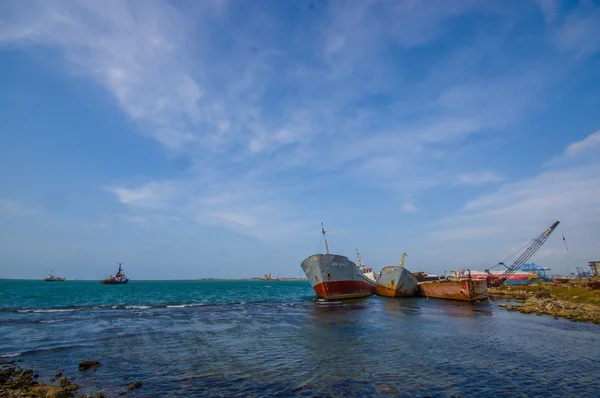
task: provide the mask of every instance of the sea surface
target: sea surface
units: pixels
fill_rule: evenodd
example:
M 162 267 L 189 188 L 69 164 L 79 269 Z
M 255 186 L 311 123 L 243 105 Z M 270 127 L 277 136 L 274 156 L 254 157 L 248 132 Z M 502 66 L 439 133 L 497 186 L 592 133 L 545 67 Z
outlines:
M 101 285 L 97 282 L 71 281 L 61 282 L 0 280 L 0 358 L 22 360 L 21 366 L 40 370 L 40 379 L 46 381 L 59 369 L 81 386 L 80 393 L 103 391 L 106 396 L 116 396 L 135 380 L 144 382 L 140 389 L 127 392 L 128 396 L 167 396 L 178 397 L 211 396 L 516 396 L 599 397 L 600 386 L 600 326 L 507 311 L 499 307 L 497 302 L 465 303 L 423 298 L 391 299 L 373 296 L 365 299 L 338 303 L 317 302 L 308 281 L 133 281 L 126 285 Z M 95 371 L 78 372 L 77 365 L 83 360 L 99 360 L 103 365 Z

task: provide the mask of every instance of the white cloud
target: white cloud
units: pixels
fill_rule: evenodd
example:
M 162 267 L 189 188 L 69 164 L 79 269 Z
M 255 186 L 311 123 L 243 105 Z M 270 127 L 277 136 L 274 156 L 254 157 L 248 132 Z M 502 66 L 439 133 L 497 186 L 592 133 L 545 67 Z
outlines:
M 145 184 L 138 188 L 109 187 L 105 189 L 117 196 L 119 202 L 128 205 L 145 208 L 158 209 L 166 207 L 172 204 L 174 200 L 178 199 L 181 190 L 180 187 L 186 182 L 161 181 L 163 182 L 150 182 Z
M 465 261 L 479 261 L 486 257 L 490 265 L 493 258 L 501 259 L 512 252 L 516 247 L 538 235 L 555 220 L 560 220 L 562 227 L 569 231 L 570 241 L 569 264 L 565 264 L 564 258 L 545 255 L 545 250 L 563 250 L 564 246 L 558 233 L 551 237 L 539 254 L 546 264 L 561 272 L 565 272 L 568 265 L 583 264 L 596 254 L 597 238 L 600 234 L 600 210 L 597 199 L 600 194 L 600 169 L 596 163 L 583 167 L 545 172 L 537 176 L 502 185 L 497 191 L 468 202 L 463 210 L 436 223 L 431 238 L 438 247 L 447 249 L 449 254 L 460 250 L 469 252 L 459 256 Z
M 538 4 L 547 22 L 552 22 L 556 18 L 558 10 L 558 5 L 557 0 L 535 0 Z
M 33 215 L 37 214 L 37 210 L 31 208 L 17 201 L 11 199 L 5 198 L 0 198 L 0 212 L 11 215 L 15 215 L 24 216 Z
M 565 148 L 564 153 L 565 156 L 573 156 L 578 154 L 584 151 L 595 148 L 600 147 L 600 130 L 589 135 L 584 139 L 580 141 L 572 143 Z
M 494 171 L 488 170 L 480 170 L 482 171 L 477 171 L 463 174 L 458 177 L 456 184 L 461 185 L 472 185 L 503 181 L 504 179 L 501 175 Z
M 400 58 L 389 60 L 390 49 L 428 48 L 452 30 L 452 21 L 472 13 L 505 16 L 509 26 L 519 19 L 519 8 L 472 0 L 453 2 L 441 0 L 426 5 L 413 1 L 381 2 L 351 1 L 329 3 L 325 20 L 316 22 L 310 31 L 323 40 L 304 40 L 309 34 L 304 30 L 286 41 L 288 29 L 266 12 L 252 13 L 239 24 L 220 25 L 226 6 L 198 2 L 194 21 L 169 2 L 59 2 L 12 3 L 0 28 L 0 45 L 50 45 L 64 54 L 71 73 L 89 77 L 110 93 L 123 112 L 138 124 L 139 129 L 172 150 L 191 154 L 195 175 L 178 180 L 150 182 L 141 186 L 126 184 L 108 188 L 122 204 L 151 213 L 168 213 L 170 217 L 193 219 L 205 225 L 219 225 L 249 235 L 268 239 L 304 229 L 305 221 L 296 210 L 301 199 L 287 195 L 279 185 L 289 171 L 334 172 L 367 186 L 374 183 L 396 194 L 452 184 L 459 170 L 465 170 L 468 157 L 460 158 L 461 144 L 475 134 L 502 133 L 539 108 L 559 73 L 535 51 L 528 55 L 526 65 L 502 52 L 504 37 L 475 29 L 464 44 L 435 56 L 416 72 Z M 565 25 L 565 45 L 579 44 L 592 25 L 580 18 Z M 490 171 L 460 175 L 457 184 L 471 184 L 500 181 L 501 176 Z M 405 199 L 401 211 L 411 214 L 419 210 L 412 199 Z M 463 233 L 472 233 L 488 227 L 466 226 Z M 483 197 L 466 207 L 476 209 L 477 203 L 496 199 Z M 303 56 L 290 57 L 289 44 Z M 552 16 L 551 4 L 546 1 L 545 12 Z M 235 176 L 249 173 L 261 176 L 250 178 Z M 592 41 L 582 48 L 593 48 Z
M 574 52 L 579 56 L 591 55 L 600 51 L 600 7 L 592 2 L 582 2 L 582 5 L 570 14 L 557 32 L 557 40 L 558 44 L 562 49 Z
M 412 214 L 410 213 L 415 213 L 418 211 L 418 207 L 416 206 L 412 200 L 408 200 L 402 205 L 402 209 L 401 207 L 403 213 L 407 213 Z
M 218 100 L 207 94 L 195 77 L 186 52 L 191 29 L 186 19 L 176 8 L 165 2 L 149 0 L 141 2 L 129 1 L 85 2 L 56 1 L 51 4 L 44 1 L 32 1 L 25 7 L 20 7 L 15 3 L 6 4 L 6 20 L 0 27 L 0 44 L 39 44 L 55 47 L 64 52 L 70 70 L 73 74 L 91 77 L 111 94 L 122 110 L 133 120 L 139 124 L 139 131 L 150 135 L 168 148 L 178 150 L 187 143 L 196 142 L 208 135 L 214 134 L 218 127 L 223 130 L 225 123 L 214 119 L 219 110 L 214 106 Z M 209 16 L 212 9 L 209 2 L 203 2 L 204 15 Z
M 136 216 L 125 214 L 120 214 L 117 216 L 120 220 L 132 223 L 142 223 L 147 221 L 148 220 L 144 217 Z

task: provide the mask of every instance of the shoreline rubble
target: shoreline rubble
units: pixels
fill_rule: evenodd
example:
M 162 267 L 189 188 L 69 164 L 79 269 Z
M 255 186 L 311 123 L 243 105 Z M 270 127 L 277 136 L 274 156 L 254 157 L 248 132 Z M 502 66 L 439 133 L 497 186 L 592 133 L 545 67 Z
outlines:
M 497 300 L 515 301 L 520 304 L 498 304 L 503 308 L 510 311 L 517 311 L 527 314 L 534 313 L 540 315 L 544 314 L 577 322 L 600 324 L 600 290 L 580 283 L 575 283 L 556 285 L 539 283 L 534 285 L 525 285 L 494 287 L 489 287 L 488 292 L 490 298 Z
M 32 397 L 63 398 L 74 397 L 79 385 L 71 382 L 65 377 L 60 378 L 57 385 L 52 385 L 46 384 L 42 381 L 37 381 L 39 374 L 35 370 L 21 368 L 17 361 L 1 361 L 0 362 L 0 397 Z
M 64 369 L 58 369 L 54 372 L 55 377 L 45 378 L 53 382 L 58 377 L 57 385 L 50 384 L 37 380 L 42 378 L 37 370 L 27 369 L 22 368 L 20 364 L 22 360 L 4 360 L 0 359 L 0 398 L 32 397 L 49 398 L 67 398 L 71 397 L 82 398 L 103 398 L 106 393 L 98 391 L 93 394 L 87 393 L 80 393 L 76 395 L 76 391 L 81 387 L 79 385 L 71 381 L 64 374 Z M 85 371 L 89 369 L 95 370 L 102 365 L 97 361 L 82 361 L 79 366 L 79 371 Z M 130 391 L 141 388 L 143 385 L 142 381 L 137 381 L 124 387 Z M 118 395 L 126 395 L 127 391 L 123 391 Z

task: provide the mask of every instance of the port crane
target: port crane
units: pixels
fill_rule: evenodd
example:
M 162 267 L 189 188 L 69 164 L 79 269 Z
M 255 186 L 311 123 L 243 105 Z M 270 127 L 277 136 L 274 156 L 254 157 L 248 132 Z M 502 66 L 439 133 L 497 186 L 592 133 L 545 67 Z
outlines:
M 511 266 L 507 266 L 502 262 L 498 264 L 507 267 L 506 271 L 500 275 L 494 275 L 489 270 L 485 270 L 488 275 L 486 276 L 488 286 L 501 286 L 508 278 L 510 276 L 519 270 L 529 259 L 541 247 L 556 228 L 560 222 L 556 221 L 546 230 L 542 234 L 535 238 L 529 246 L 515 261 Z

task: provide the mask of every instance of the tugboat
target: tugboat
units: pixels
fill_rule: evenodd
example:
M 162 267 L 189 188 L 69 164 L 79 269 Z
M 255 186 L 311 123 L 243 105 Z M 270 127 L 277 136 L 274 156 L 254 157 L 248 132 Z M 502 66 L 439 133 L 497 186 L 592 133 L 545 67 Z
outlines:
M 125 275 L 122 270 L 122 263 L 118 263 L 119 267 L 117 272 L 114 277 L 112 275 L 105 279 L 100 281 L 101 284 L 124 284 L 128 283 L 129 280 Z
M 47 282 L 62 282 L 66 280 L 66 278 L 64 277 L 58 277 L 53 274 L 53 271 L 50 271 L 50 272 L 43 280 Z
M 318 297 L 327 300 L 349 299 L 365 297 L 375 293 L 377 283 L 373 275 L 372 270 L 366 268 L 362 270 L 353 262 L 346 257 L 341 255 L 330 254 L 327 240 L 324 229 L 322 224 L 322 232 L 325 242 L 327 254 L 314 254 L 304 260 L 301 264 L 301 266 Z

